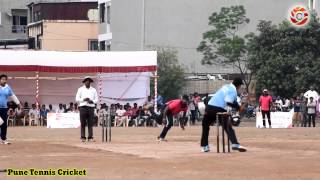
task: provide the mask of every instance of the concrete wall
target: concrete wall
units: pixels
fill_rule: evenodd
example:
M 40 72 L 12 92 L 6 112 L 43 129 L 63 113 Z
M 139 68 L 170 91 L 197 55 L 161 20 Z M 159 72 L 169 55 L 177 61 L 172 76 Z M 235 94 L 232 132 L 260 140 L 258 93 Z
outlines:
M 12 16 L 7 15 L 10 14 L 11 14 L 11 9 L 23 9 L 27 10 L 27 9 L 26 5 L 33 1 L 31 0 L 0 0 L 0 10 L 1 16 L 0 35 L 0 39 L 26 39 L 27 37 L 28 36 L 24 33 L 12 33 Z
M 232 67 L 204 66 L 201 65 L 201 54 L 196 51 L 196 49 L 202 39 L 202 34 L 209 28 L 208 23 L 208 17 L 214 12 L 218 12 L 223 7 L 234 5 L 244 5 L 247 11 L 247 16 L 251 20 L 249 25 L 241 28 L 240 33 L 242 35 L 247 33 L 256 31 L 256 26 L 260 20 L 270 20 L 275 23 L 279 23 L 287 18 L 288 10 L 295 5 L 301 3 L 307 6 L 309 0 L 218 0 L 145 0 L 145 8 L 146 6 L 145 17 L 146 21 L 145 26 L 145 38 L 146 46 L 154 45 L 175 47 L 179 52 L 179 61 L 186 66 L 189 72 L 224 73 L 234 71 Z M 111 50 L 141 50 L 142 24 L 142 0 L 112 0 L 111 24 L 113 35 Z M 319 9 L 319 2 L 315 5 Z
M 82 22 L 72 23 L 50 22 L 45 22 L 44 25 L 43 36 L 41 37 L 42 41 L 42 50 L 50 50 L 73 51 L 88 51 L 88 39 L 98 39 L 98 22 Z

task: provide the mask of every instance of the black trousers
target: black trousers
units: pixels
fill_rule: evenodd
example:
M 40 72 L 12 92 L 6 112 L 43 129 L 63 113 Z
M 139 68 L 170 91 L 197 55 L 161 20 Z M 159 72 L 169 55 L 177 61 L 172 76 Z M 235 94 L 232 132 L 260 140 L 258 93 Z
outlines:
M 266 111 L 262 110 L 262 116 L 263 122 L 263 126 L 266 126 L 265 120 L 265 116 L 267 116 L 268 122 L 270 127 L 271 125 L 271 120 L 270 115 L 270 111 Z
M 209 144 L 208 141 L 209 136 L 210 126 L 212 123 L 216 123 L 216 114 L 219 112 L 225 112 L 227 111 L 222 108 L 217 107 L 208 105 L 205 110 L 205 112 L 202 123 L 202 129 L 201 146 L 203 147 L 208 145 Z M 227 121 L 228 120 L 223 120 L 224 125 L 225 127 L 225 131 L 227 134 L 232 144 L 239 144 L 234 130 L 232 126 L 231 122 Z
M 195 124 L 196 116 L 196 110 L 190 110 L 191 114 L 191 121 L 193 125 Z
M 94 115 L 94 109 L 93 107 L 83 106 L 79 108 L 80 113 L 81 131 L 81 138 L 84 139 L 86 138 L 85 128 L 87 123 L 88 129 L 88 139 L 92 139 L 93 137 L 93 133 Z
M 317 114 L 308 114 L 308 127 L 311 127 L 311 120 L 314 128 L 315 126 L 315 115 Z
M 4 122 L 0 127 L 0 135 L 2 140 L 6 140 L 7 138 L 7 122 L 8 114 L 7 116 L 8 110 L 7 108 L 0 108 L 0 117 L 2 118 Z
M 159 137 L 161 138 L 165 138 L 168 132 L 171 128 L 173 125 L 173 116 L 171 112 L 169 111 L 167 111 L 166 117 L 166 121 L 163 129 Z

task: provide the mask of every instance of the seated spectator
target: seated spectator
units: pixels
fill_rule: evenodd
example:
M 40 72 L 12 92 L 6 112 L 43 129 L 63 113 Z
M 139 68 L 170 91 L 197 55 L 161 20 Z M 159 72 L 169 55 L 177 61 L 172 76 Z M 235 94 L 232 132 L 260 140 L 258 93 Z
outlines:
M 79 113 L 79 108 L 77 103 L 75 103 L 74 106 L 74 113 Z
M 54 113 L 53 107 L 52 104 L 49 104 L 48 114 L 49 113 Z
M 40 112 L 40 125 L 46 125 L 47 119 L 47 115 L 49 111 L 49 110 L 45 108 L 47 107 L 43 104 L 41 107 Z
M 67 110 L 67 112 L 73 112 L 74 110 L 74 103 L 72 102 L 70 102 L 69 107 Z
M 144 109 L 149 109 L 154 106 L 154 101 L 151 96 L 148 96 L 148 100 L 144 103 Z
M 282 111 L 283 103 L 283 102 L 280 97 L 281 96 L 278 96 L 275 102 L 276 110 L 278 111 Z
M 21 125 L 23 123 L 22 120 L 25 116 L 25 114 L 23 110 L 22 110 L 20 106 L 18 106 L 15 110 L 16 117 L 17 123 L 17 125 Z
M 32 104 L 32 109 L 29 110 L 29 125 L 32 125 L 32 121 L 34 121 L 34 124 L 38 123 L 39 112 L 36 107 L 36 104 Z
M 64 113 L 67 113 L 67 108 L 66 104 L 63 104 L 63 107 Z
M 16 116 L 14 108 L 13 108 L 9 106 L 8 105 L 9 108 L 7 113 L 8 117 L 8 123 L 11 122 L 9 120 L 12 120 L 12 125 L 14 125 L 15 121 L 15 116 Z
M 124 110 L 122 105 L 121 104 L 119 108 L 116 112 L 115 120 L 117 125 L 119 126 L 124 125 L 124 126 L 126 125 L 127 117 L 125 116 L 126 110 Z
M 64 111 L 63 104 L 62 105 L 60 102 L 59 107 L 56 111 L 56 113 L 64 113 L 65 109 Z
M 29 113 L 30 108 L 27 101 L 26 103 L 25 101 L 23 109 L 25 115 L 28 115 Z

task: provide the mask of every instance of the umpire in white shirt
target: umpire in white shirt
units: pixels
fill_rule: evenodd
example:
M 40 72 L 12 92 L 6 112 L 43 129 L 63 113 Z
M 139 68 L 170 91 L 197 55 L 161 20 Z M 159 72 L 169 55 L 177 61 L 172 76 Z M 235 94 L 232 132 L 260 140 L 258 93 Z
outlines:
M 94 114 L 94 111 L 95 105 L 98 101 L 98 97 L 96 89 L 90 86 L 92 82 L 94 82 L 89 76 L 85 77 L 83 81 L 84 85 L 78 89 L 76 96 L 76 101 L 79 102 L 80 119 L 81 125 L 81 141 L 84 142 L 86 141 L 85 128 L 87 122 L 88 128 L 88 141 L 94 142 L 93 135 Z

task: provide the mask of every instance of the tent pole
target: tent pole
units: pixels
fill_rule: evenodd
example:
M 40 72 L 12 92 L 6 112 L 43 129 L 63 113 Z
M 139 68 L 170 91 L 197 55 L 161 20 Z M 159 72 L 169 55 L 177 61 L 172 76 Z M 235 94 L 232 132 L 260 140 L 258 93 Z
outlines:
M 157 112 L 157 101 L 158 91 L 157 93 L 158 85 L 158 76 L 157 69 L 154 74 L 155 74 L 154 79 L 154 111 Z
M 36 106 L 38 113 L 40 110 L 39 104 L 40 106 L 39 99 L 39 71 L 36 71 Z M 39 118 L 41 117 L 36 117 Z
M 99 96 L 99 105 L 97 106 L 99 111 L 99 114 L 102 114 L 100 113 L 101 111 L 102 97 L 102 74 L 103 73 L 99 72 L 98 77 L 98 82 Z

